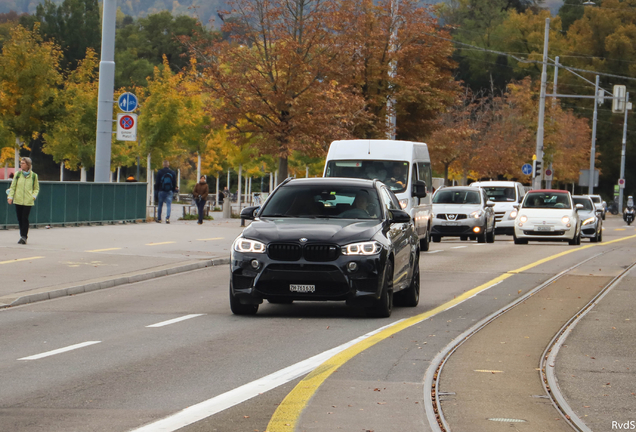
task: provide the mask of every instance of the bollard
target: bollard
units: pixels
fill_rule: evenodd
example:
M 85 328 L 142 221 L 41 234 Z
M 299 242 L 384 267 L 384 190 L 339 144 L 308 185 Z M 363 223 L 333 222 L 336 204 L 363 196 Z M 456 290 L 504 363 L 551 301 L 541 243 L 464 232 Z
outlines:
M 245 219 L 241 218 L 241 222 L 240 227 L 245 227 Z
M 229 198 L 226 198 L 223 202 L 223 218 L 231 218 L 231 204 Z

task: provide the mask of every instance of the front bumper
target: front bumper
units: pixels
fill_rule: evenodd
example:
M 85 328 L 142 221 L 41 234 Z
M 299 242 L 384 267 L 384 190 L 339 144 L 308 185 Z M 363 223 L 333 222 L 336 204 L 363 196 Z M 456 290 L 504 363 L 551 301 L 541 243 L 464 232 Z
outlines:
M 345 301 L 350 305 L 369 306 L 380 297 L 387 252 L 383 249 L 379 254 L 368 256 L 350 256 L 340 255 L 336 260 L 325 262 L 308 262 L 302 258 L 296 261 L 279 261 L 271 259 L 266 253 L 260 254 L 232 252 L 230 265 L 231 277 L 230 285 L 231 293 L 243 304 L 260 304 L 266 299 L 301 301 Z M 290 285 L 313 285 L 315 292 L 292 292 Z M 352 262 L 356 262 L 356 269 L 350 272 L 348 265 Z M 257 260 L 260 265 L 256 270 L 252 267 L 252 260 Z
M 584 238 L 592 238 L 596 237 L 597 233 L 598 226 L 598 222 L 590 224 L 584 225 L 581 228 L 581 237 Z
M 576 235 L 576 227 L 574 226 L 568 227 L 562 224 L 553 224 L 551 231 L 540 231 L 531 221 L 524 223 L 521 228 L 517 223 L 514 227 L 514 234 L 516 238 L 523 239 L 541 241 L 569 241 L 574 239 Z
M 484 218 L 480 217 L 481 218 L 470 218 L 453 221 L 448 221 L 441 219 L 433 219 L 431 230 L 431 235 L 442 237 L 447 236 L 476 236 L 481 234 L 486 224 Z M 474 230 L 475 227 L 479 227 L 480 230 L 477 234 Z

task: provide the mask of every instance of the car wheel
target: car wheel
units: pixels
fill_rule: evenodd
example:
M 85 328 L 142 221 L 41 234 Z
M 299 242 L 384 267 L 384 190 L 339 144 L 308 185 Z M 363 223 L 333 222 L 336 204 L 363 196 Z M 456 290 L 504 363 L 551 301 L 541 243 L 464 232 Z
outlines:
M 582 236 L 580 230 L 577 237 L 577 241 L 576 245 L 580 245 L 581 244 L 581 240 Z
M 599 231 L 598 238 L 598 242 L 602 242 L 602 235 L 603 237 L 602 226 L 601 229 Z
M 431 230 L 427 229 L 427 232 L 424 238 L 422 239 L 420 239 L 420 251 L 428 251 L 430 247 L 430 231 Z
M 580 244 L 580 235 L 576 235 L 570 240 L 568 240 L 568 244 L 571 245 L 575 245 Z M 578 244 L 577 242 L 578 239 Z
M 436 235 L 432 235 L 431 238 L 433 242 L 437 243 L 441 242 L 441 237 Z
M 598 241 L 598 233 L 599 232 L 595 233 L 595 236 L 590 238 L 590 242 L 593 243 L 599 242 Z
M 495 230 L 494 225 L 490 233 L 487 234 L 486 239 L 487 243 L 494 243 L 495 241 Z
M 604 212 L 602 215 L 602 220 L 605 220 L 606 216 Z
M 521 244 L 528 244 L 528 240 L 526 239 L 518 239 L 514 233 L 513 234 L 513 238 L 514 244 L 520 245 Z
M 478 244 L 479 243 L 486 243 L 487 239 L 487 224 L 486 226 L 482 231 L 477 237 Z
M 409 307 L 413 307 L 417 306 L 419 302 L 420 292 L 420 281 L 419 258 L 419 254 L 415 259 L 416 260 L 413 267 L 413 275 L 411 283 L 409 287 L 395 294 L 394 295 L 394 305 L 399 306 Z
M 391 261 L 387 261 L 383 283 L 382 292 L 379 299 L 375 301 L 374 305 L 366 310 L 368 316 L 378 318 L 385 318 L 390 317 L 392 311 L 393 301 L 393 266 Z
M 258 304 L 241 304 L 239 300 L 233 295 L 231 288 L 230 289 L 230 307 L 233 314 L 238 315 L 254 315 L 257 313 L 259 306 Z

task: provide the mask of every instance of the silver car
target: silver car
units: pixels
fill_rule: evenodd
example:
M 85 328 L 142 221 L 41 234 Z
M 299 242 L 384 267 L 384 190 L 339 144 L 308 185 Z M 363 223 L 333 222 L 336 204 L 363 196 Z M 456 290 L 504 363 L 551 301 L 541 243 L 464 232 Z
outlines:
M 440 242 L 442 237 L 459 237 L 463 240 L 476 240 L 480 243 L 493 243 L 495 239 L 495 225 L 494 202 L 490 201 L 484 191 L 480 188 L 459 186 L 461 187 L 446 187 L 437 191 L 433 197 L 433 213 L 431 231 L 431 237 L 434 242 Z
M 605 201 L 603 201 L 601 196 L 599 195 L 585 195 L 590 197 L 596 209 L 599 213 L 603 221 L 605 219 L 607 205 Z
M 575 205 L 580 204 L 584 206 L 584 208 L 579 210 L 578 212 L 581 222 L 581 238 L 590 238 L 590 242 L 602 242 L 602 213 L 594 204 L 590 196 L 572 196 Z

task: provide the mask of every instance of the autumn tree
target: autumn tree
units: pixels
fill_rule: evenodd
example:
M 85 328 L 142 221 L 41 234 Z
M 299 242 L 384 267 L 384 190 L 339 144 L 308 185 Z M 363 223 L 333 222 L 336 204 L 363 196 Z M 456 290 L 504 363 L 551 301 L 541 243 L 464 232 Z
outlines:
M 4 44 L 0 58 L 0 92 L 2 96 L 0 100 L 0 121 L 9 132 L 16 136 L 16 157 L 21 144 L 30 144 L 31 140 L 38 136 L 44 130 L 46 121 L 51 121 L 58 112 L 59 106 L 57 99 L 58 93 L 58 87 L 62 79 L 59 69 L 61 54 L 60 48 L 51 42 L 44 42 L 36 30 L 32 32 L 19 25 L 11 29 L 11 39 Z
M 455 65 L 451 58 L 454 46 L 448 41 L 449 33 L 438 25 L 431 7 L 414 0 L 403 0 L 399 2 L 399 9 L 392 10 L 392 0 L 350 0 L 340 2 L 334 21 L 337 38 L 336 44 L 341 55 L 342 65 L 333 72 L 340 82 L 349 84 L 354 92 L 362 96 L 365 102 L 365 112 L 370 115 L 369 121 L 359 123 L 354 131 L 357 138 L 385 138 L 387 130 L 387 102 L 392 98 L 395 102 L 395 113 L 397 117 L 397 139 L 421 141 L 430 130 L 430 122 L 454 102 L 459 86 L 451 74 Z M 396 73 L 392 74 L 391 69 L 397 65 Z
M 336 0 L 236 0 L 231 3 L 234 20 L 225 22 L 224 30 L 231 35 L 230 39 L 194 46 L 202 68 L 204 91 L 209 92 L 212 100 L 219 99 L 222 105 L 213 104 L 209 107 L 214 127 L 227 126 L 232 140 L 240 144 L 249 136 L 257 137 L 255 144 L 260 154 L 270 154 L 278 157 L 279 180 L 288 176 L 288 158 L 295 149 L 309 155 L 322 155 L 331 140 L 350 137 L 355 120 L 364 114 L 362 98 L 354 94 L 351 88 L 335 79 L 333 71 L 339 64 L 341 49 L 334 45 L 334 12 L 337 6 Z

